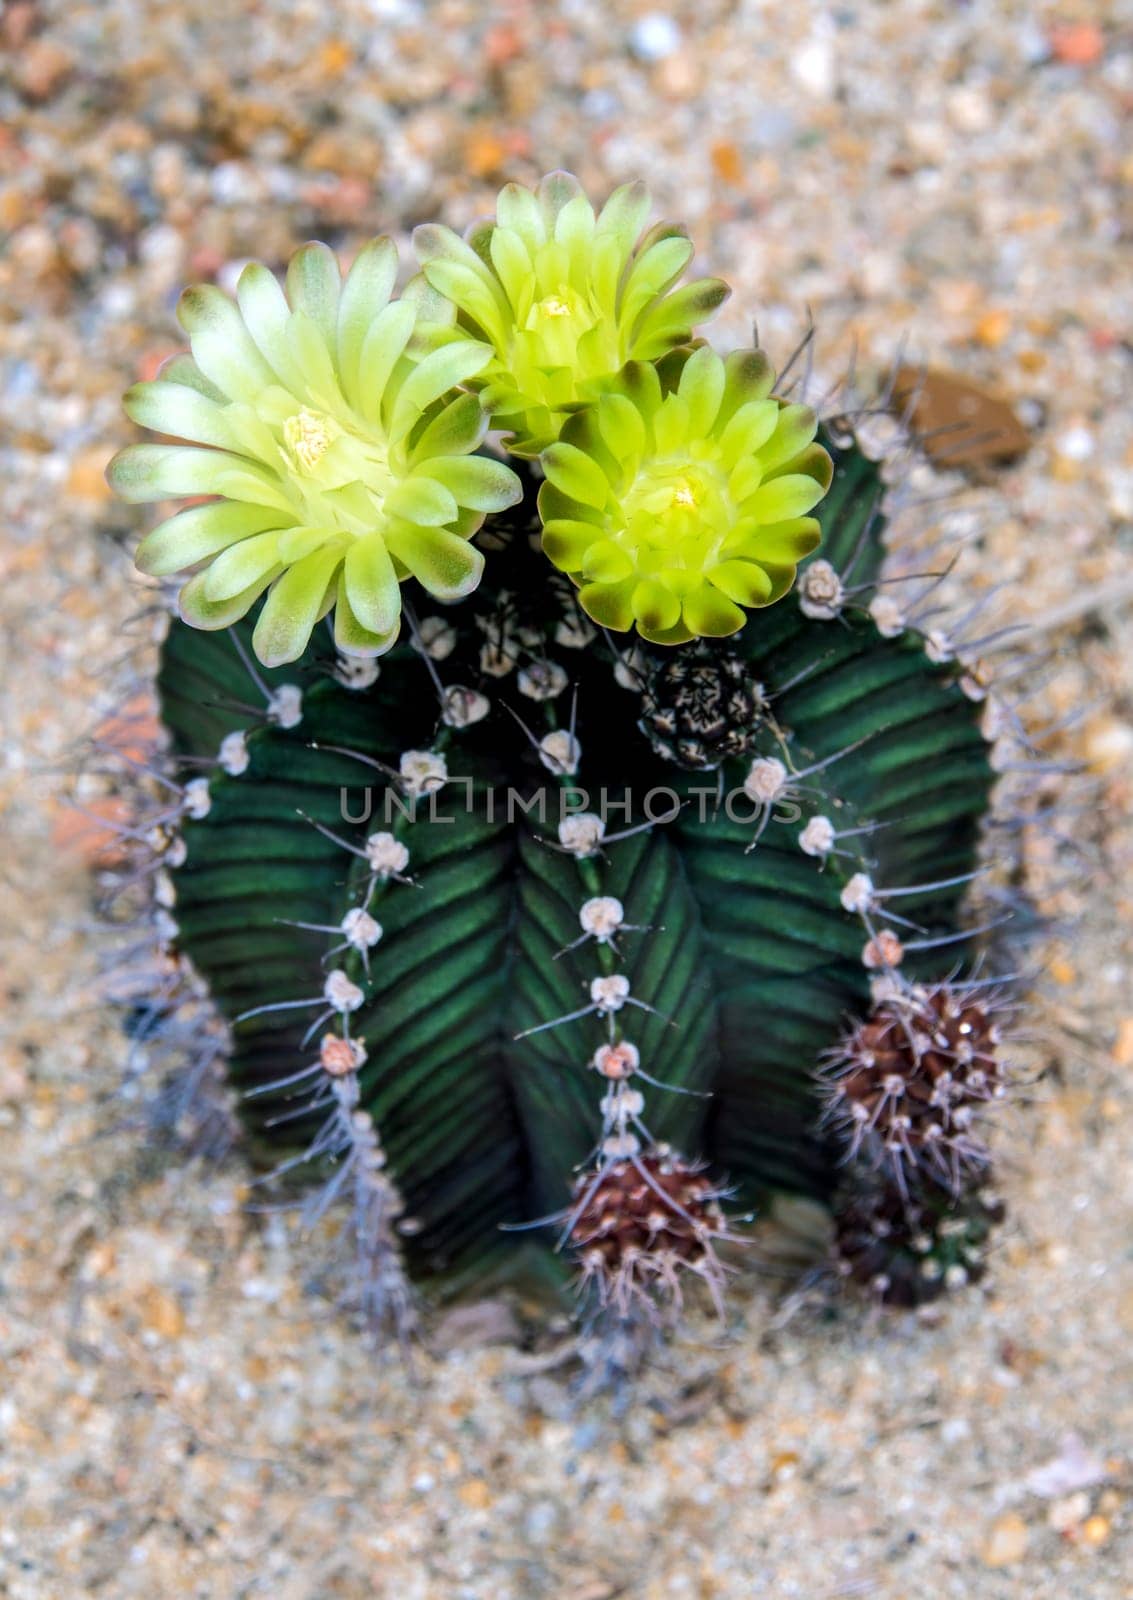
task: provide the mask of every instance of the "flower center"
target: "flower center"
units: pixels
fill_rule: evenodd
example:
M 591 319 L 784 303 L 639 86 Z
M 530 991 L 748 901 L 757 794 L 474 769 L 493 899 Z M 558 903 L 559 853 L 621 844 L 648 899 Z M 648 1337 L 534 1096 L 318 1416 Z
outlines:
M 734 525 L 735 509 L 728 492 L 726 475 L 713 460 L 647 459 L 621 499 L 623 525 L 612 537 L 630 554 L 639 572 L 651 574 L 681 570 L 697 574 L 718 558 L 719 547 Z
M 284 420 L 282 432 L 285 446 L 295 469 L 307 475 L 314 474 L 327 451 L 342 431 L 338 424 L 326 414 L 313 411 L 304 406 L 296 414 Z

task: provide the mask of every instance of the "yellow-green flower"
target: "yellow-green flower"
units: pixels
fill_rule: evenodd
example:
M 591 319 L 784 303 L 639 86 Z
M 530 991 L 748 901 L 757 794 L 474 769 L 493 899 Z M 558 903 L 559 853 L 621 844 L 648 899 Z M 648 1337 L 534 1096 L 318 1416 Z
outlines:
M 641 234 L 651 204 L 648 189 L 638 181 L 615 190 L 597 217 L 576 179 L 561 171 L 544 178 L 534 192 L 512 182 L 499 193 L 495 220 L 473 230 L 465 241 L 443 225 L 423 225 L 413 236 L 427 284 L 457 306 L 462 326 L 490 343 L 495 357 L 477 377 L 496 426 L 514 432 L 508 448 L 519 456 L 533 456 L 558 437 L 567 414 L 595 393 L 631 359 L 651 361 L 690 339 L 693 327 L 714 313 L 730 292 L 722 280 L 705 279 L 674 289 L 692 258 L 693 247 L 684 229 L 665 222 Z M 456 336 L 437 329 L 438 338 Z
M 815 440 L 817 421 L 811 409 L 772 398 L 773 371 L 759 351 L 739 351 L 724 359 L 705 346 L 690 354 L 680 351 L 659 366 L 633 362 L 625 368 L 620 386 L 570 418 L 557 441 L 540 458 L 547 479 L 539 493 L 543 550 L 579 587 L 579 602 L 594 621 L 621 632 L 634 626 L 650 642 L 676 645 L 698 636 L 726 637 L 744 626 L 747 607 L 767 606 L 790 590 L 798 562 L 820 542 L 819 522 L 809 515 L 832 481 L 831 459 Z
M 459 599 L 478 586 L 484 558 L 469 542 L 486 515 L 520 499 L 520 482 L 505 464 L 473 454 L 484 438 L 488 416 L 476 396 L 455 391 L 492 359 L 488 346 L 463 337 L 420 357 L 411 346 L 418 310 L 413 300 L 391 301 L 398 260 L 391 240 L 377 238 L 362 249 L 343 282 L 335 256 L 324 244 L 307 244 L 291 259 L 284 290 L 265 266 L 249 264 L 239 278 L 236 303 L 212 285 L 188 289 L 177 310 L 193 352 L 166 365 L 158 381 L 138 384 L 126 394 L 126 410 L 137 423 L 191 444 L 143 443 L 119 452 L 108 474 L 121 497 L 138 502 L 181 496 L 219 497 L 179 512 L 147 535 L 136 554 L 140 570 L 160 577 L 192 572 L 179 597 L 184 620 L 200 628 L 223 628 L 241 617 L 267 591 L 252 642 L 262 662 L 275 666 L 301 656 L 316 623 L 333 609 L 336 644 L 344 653 L 372 657 L 392 647 L 400 628 L 400 583 L 411 575 L 440 600 Z

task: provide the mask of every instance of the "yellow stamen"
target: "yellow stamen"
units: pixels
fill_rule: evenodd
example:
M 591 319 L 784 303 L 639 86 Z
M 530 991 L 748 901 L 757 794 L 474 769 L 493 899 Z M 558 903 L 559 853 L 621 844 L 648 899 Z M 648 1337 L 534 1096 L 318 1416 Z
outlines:
M 298 413 L 286 419 L 283 425 L 284 443 L 297 467 L 307 473 L 313 473 L 324 455 L 341 431 L 331 417 L 302 407 Z

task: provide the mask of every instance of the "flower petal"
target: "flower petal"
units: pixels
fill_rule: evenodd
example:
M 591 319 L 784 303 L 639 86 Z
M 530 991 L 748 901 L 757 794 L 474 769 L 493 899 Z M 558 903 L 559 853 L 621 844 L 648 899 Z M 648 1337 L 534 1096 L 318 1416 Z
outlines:
M 426 408 L 445 393 L 479 373 L 491 358 L 492 352 L 489 346 L 475 341 L 457 340 L 425 356 L 403 382 L 395 402 L 389 425 L 390 439 L 397 440 L 405 436 Z
M 156 577 L 166 577 L 193 567 L 239 541 L 279 525 L 282 519 L 278 509 L 229 501 L 213 501 L 185 509 L 155 527 L 139 544 L 134 563 L 142 573 Z
M 439 600 L 457 600 L 469 594 L 478 586 L 484 567 L 484 555 L 465 540 L 446 530 L 435 528 L 409 528 L 398 526 L 387 532 L 386 541 L 391 551 L 423 586 Z
M 722 359 L 709 346 L 704 346 L 692 354 L 684 365 L 677 392 L 688 408 L 688 427 L 691 436 L 705 436 L 710 433 L 718 415 L 725 385 L 725 371 Z
M 581 571 L 585 581 L 607 584 L 618 584 L 634 575 L 634 563 L 629 554 L 611 539 L 601 539 L 591 544 L 585 555 Z
M 532 256 L 547 237 L 547 230 L 539 204 L 533 192 L 518 183 L 507 183 L 497 197 L 497 220 L 500 227 L 514 232 L 520 237 Z
M 336 339 L 337 361 L 344 394 L 351 404 L 357 404 L 361 360 L 364 343 L 371 326 L 388 304 L 394 287 L 398 266 L 397 250 L 391 238 L 382 237 L 370 241 L 360 250 L 351 267 L 342 290 L 338 308 Z
M 769 475 L 777 468 L 790 461 L 813 442 L 817 429 L 817 419 L 811 407 L 799 404 L 783 405 L 779 410 L 774 431 L 770 438 L 759 446 L 759 458 L 765 476 Z
M 340 271 L 336 255 L 326 244 L 319 241 L 312 241 L 299 248 L 289 261 L 286 277 L 286 294 L 293 311 L 302 311 L 319 330 L 329 355 L 337 352 L 337 331 L 339 300 L 341 289 Z
M 225 451 L 174 444 L 139 443 L 126 447 L 113 458 L 107 469 L 107 479 L 120 498 L 130 503 L 141 503 L 185 495 L 224 493 L 219 485 L 226 471 L 252 466 L 246 459 Z
M 139 426 L 180 439 L 240 451 L 241 442 L 235 438 L 228 408 L 183 385 L 159 380 L 135 384 L 124 394 L 123 405 L 127 415 Z
M 288 345 L 286 331 L 291 312 L 283 290 L 274 274 L 259 262 L 250 262 L 243 268 L 237 283 L 236 292 L 240 313 L 248 332 L 264 360 L 283 383 L 293 389 L 301 388 L 302 378 Z
M 262 576 L 241 593 L 221 602 L 210 602 L 204 592 L 207 570 L 190 579 L 181 590 L 178 599 L 179 613 L 182 619 L 191 626 L 206 631 L 214 631 L 229 627 L 245 615 L 274 577 L 276 572 L 270 572 Z
M 652 579 L 638 581 L 632 596 L 632 608 L 635 619 L 641 628 L 653 632 L 671 629 L 679 622 L 682 610 L 681 600 L 661 583 Z
M 353 543 L 346 556 L 340 593 L 344 592 L 348 600 L 350 613 L 367 632 L 376 639 L 383 639 L 396 634 L 400 624 L 401 606 L 400 586 L 381 533 L 374 533 Z
M 217 556 L 204 574 L 203 595 L 210 604 L 226 602 L 249 588 L 282 565 L 279 554 L 280 535 L 278 530 L 270 530 L 238 542 Z
M 278 666 L 297 659 L 303 654 L 323 607 L 328 587 L 343 558 L 341 546 L 317 551 L 283 573 L 271 587 L 253 632 L 252 645 L 259 660 L 266 666 Z
M 778 522 L 800 516 L 812 509 L 824 495 L 824 487 L 813 478 L 800 474 L 789 474 L 766 482 L 743 502 L 742 509 L 744 516 L 768 522 Z
M 346 580 L 344 575 L 340 578 L 335 606 L 334 633 L 336 648 L 346 655 L 371 658 L 385 653 L 395 644 L 400 632 L 400 616 L 390 631 L 384 634 L 375 633 L 364 627 L 353 612 L 346 589 Z
M 590 524 L 561 519 L 544 523 L 541 539 L 542 550 L 555 567 L 563 571 L 577 573 L 581 571 L 586 554 L 599 535 L 599 530 Z
M 415 442 L 409 459 L 412 465 L 437 457 L 465 455 L 477 449 L 483 441 L 488 428 L 488 415 L 479 397 L 472 394 L 462 394 L 437 413 Z
M 742 606 L 759 607 L 769 603 L 772 587 L 771 582 L 761 567 L 750 561 L 736 559 L 724 561 L 709 569 L 706 573 L 709 582 L 729 598 Z
M 578 600 L 584 611 L 598 624 L 622 632 L 627 631 L 633 624 L 633 596 L 638 580 L 632 576 L 624 582 L 617 584 L 594 583 L 583 586 L 579 591 Z
M 682 611 L 683 620 L 693 634 L 699 637 L 725 637 L 738 631 L 746 620 L 745 612 L 718 591 L 705 584 L 684 599 Z
M 547 480 L 571 498 L 598 509 L 606 505 L 610 491 L 609 482 L 596 463 L 581 451 L 570 444 L 556 443 L 543 452 L 541 461 Z
M 376 317 L 365 337 L 359 362 L 356 408 L 363 417 L 372 422 L 379 420 L 387 384 L 414 331 L 416 313 L 412 304 L 400 300 L 389 305 Z
M 441 527 L 450 522 L 456 517 L 459 508 L 455 497 L 441 484 L 431 477 L 415 475 L 398 483 L 385 499 L 382 510 L 386 516 L 398 518 L 414 526 Z
M 603 207 L 597 219 L 595 232 L 598 239 L 609 237 L 615 240 L 621 253 L 628 258 L 641 233 L 649 213 L 651 202 L 650 192 L 644 182 L 638 180 L 623 185 L 613 191 Z
M 194 360 L 202 372 L 227 398 L 253 401 L 261 388 L 274 381 L 275 375 L 258 350 L 235 304 L 219 289 L 211 285 L 197 285 L 183 291 L 177 307 L 178 319 L 189 335 Z
M 445 487 L 453 496 L 458 505 L 485 512 L 497 513 L 520 502 L 523 497 L 522 483 L 516 474 L 503 463 L 484 456 L 447 456 L 419 462 L 415 468 L 415 475 L 427 475 Z

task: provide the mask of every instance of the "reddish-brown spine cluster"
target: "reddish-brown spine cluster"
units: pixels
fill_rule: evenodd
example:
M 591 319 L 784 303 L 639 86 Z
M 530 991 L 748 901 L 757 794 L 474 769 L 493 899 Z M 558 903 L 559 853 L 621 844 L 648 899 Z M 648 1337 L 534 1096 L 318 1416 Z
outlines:
M 980 1107 L 1004 1094 L 1005 1074 L 997 1052 L 999 1033 L 989 1006 L 962 990 L 943 985 L 933 989 L 912 989 L 888 997 L 841 1042 L 828 1067 L 827 1114 L 848 1137 L 850 1157 L 862 1153 L 888 1169 L 901 1187 L 912 1169 L 923 1168 L 955 1190 L 965 1174 L 986 1164 L 987 1152 L 973 1131 L 973 1120 Z
M 636 1298 L 647 1298 L 653 1285 L 666 1289 L 679 1301 L 679 1273 L 690 1269 L 702 1277 L 717 1296 L 724 1269 L 714 1253 L 714 1242 L 726 1234 L 727 1226 L 715 1186 L 704 1170 L 661 1148 L 628 1160 L 610 1162 L 597 1173 L 586 1172 L 575 1185 L 570 1241 L 578 1256 L 584 1285 L 593 1285 L 601 1302 L 626 1312 Z

